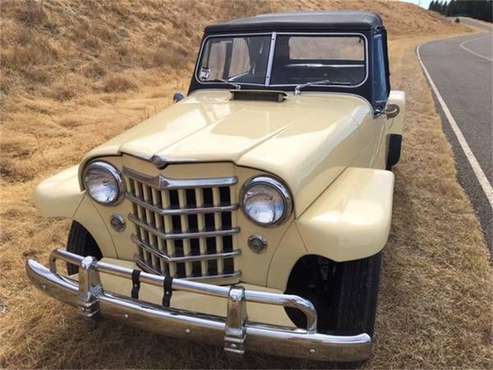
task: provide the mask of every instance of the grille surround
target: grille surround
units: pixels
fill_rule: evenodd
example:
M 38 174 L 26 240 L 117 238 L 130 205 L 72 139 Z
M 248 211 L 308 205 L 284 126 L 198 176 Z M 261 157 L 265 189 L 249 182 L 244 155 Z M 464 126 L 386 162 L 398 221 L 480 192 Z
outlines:
M 150 176 L 125 167 L 123 173 L 126 185 L 126 197 L 132 205 L 132 211 L 127 217 L 135 228 L 135 233 L 130 236 L 137 250 L 135 260 L 138 266 L 144 270 L 153 273 L 192 280 L 221 281 L 228 283 L 238 280 L 242 272 L 235 270 L 235 258 L 241 254 L 241 249 L 234 249 L 234 237 L 241 229 L 233 224 L 236 218 L 234 214 L 239 208 L 239 204 L 235 202 L 235 187 L 239 180 L 235 177 L 224 177 L 195 179 L 180 179 L 168 178 L 161 175 Z

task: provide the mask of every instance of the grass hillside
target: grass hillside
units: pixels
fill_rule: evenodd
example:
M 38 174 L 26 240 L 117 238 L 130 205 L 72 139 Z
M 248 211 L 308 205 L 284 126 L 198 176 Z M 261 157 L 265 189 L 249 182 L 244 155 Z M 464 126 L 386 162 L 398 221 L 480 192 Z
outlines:
M 59 122 L 53 114 L 73 104 L 78 107 L 112 103 L 116 97 L 166 83 L 171 86 L 187 81 L 191 73 L 204 27 L 217 21 L 269 12 L 305 10 L 369 10 L 377 12 L 383 17 L 391 38 L 415 35 L 447 33 L 462 26 L 454 27 L 444 18 L 410 4 L 396 2 L 358 1 L 286 0 L 282 1 L 250 0 L 223 0 L 201 1 L 188 0 L 168 1 L 143 0 L 139 1 L 120 0 L 116 1 L 78 0 L 2 0 L 0 4 L 0 68 L 0 112 L 2 116 L 0 173 L 4 182 L 32 180 L 38 167 L 46 168 L 46 156 L 39 156 L 39 150 L 45 149 L 44 138 L 68 138 L 87 122 L 76 117 L 69 117 Z M 86 138 L 84 149 L 97 145 L 109 131 Z
M 3 97 L 18 93 L 34 94 L 60 101 L 69 100 L 88 93 L 114 92 L 131 90 L 152 79 L 152 69 L 158 69 L 174 77 L 179 70 L 189 69 L 194 60 L 203 29 L 208 24 L 237 17 L 267 12 L 308 9 L 312 10 L 355 9 L 373 10 L 381 14 L 390 33 L 393 37 L 434 32 L 444 33 L 450 26 L 444 18 L 411 5 L 393 2 L 334 1 L 306 0 L 267 1 L 263 0 L 250 1 L 226 0 L 200 1 L 185 0 L 161 2 L 145 0 L 141 1 L 51 0 L 1 1 L 1 31 L 0 45 L 2 52 L 1 65 L 3 73 L 0 82 Z
M 174 91 L 186 90 L 204 26 L 217 21 L 261 13 L 296 10 L 372 10 L 382 15 L 390 36 L 392 88 L 407 91 L 407 108 L 403 158 L 396 171 L 394 214 L 389 242 L 385 250 L 373 357 L 365 366 L 378 368 L 492 368 L 492 274 L 484 239 L 468 199 L 456 179 L 455 164 L 430 92 L 415 56 L 415 46 L 427 41 L 469 31 L 464 26 L 450 23 L 443 17 L 406 3 L 377 1 L 265 0 L 152 1 L 148 0 L 0 0 L 0 334 L 0 368 L 321 368 L 324 364 L 250 354 L 237 361 L 226 359 L 221 348 L 181 341 L 136 330 L 117 322 L 103 321 L 96 327 L 89 327 L 76 311 L 37 293 L 25 276 L 24 263 L 29 256 L 46 263 L 50 249 L 65 245 L 69 221 L 42 218 L 32 204 L 32 191 L 42 179 L 78 162 L 86 151 L 169 105 Z

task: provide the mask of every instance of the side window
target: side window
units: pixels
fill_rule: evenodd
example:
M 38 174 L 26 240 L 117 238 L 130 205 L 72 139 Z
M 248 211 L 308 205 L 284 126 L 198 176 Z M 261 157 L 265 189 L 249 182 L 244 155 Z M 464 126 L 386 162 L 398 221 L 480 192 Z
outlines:
M 374 81 L 373 85 L 374 93 L 374 99 L 378 106 L 383 109 L 388 96 L 388 89 L 386 76 L 385 61 L 385 56 L 383 43 L 383 39 L 382 35 L 377 35 L 374 39 L 374 43 L 375 45 L 373 55 L 373 72 Z

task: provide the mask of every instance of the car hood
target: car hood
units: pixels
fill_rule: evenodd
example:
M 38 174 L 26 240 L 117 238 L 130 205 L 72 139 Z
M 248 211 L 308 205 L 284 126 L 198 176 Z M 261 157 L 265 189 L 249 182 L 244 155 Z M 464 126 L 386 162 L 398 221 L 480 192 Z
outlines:
M 200 90 L 93 150 L 86 156 L 86 160 L 96 157 L 121 154 L 125 153 L 145 159 L 150 159 L 156 155 L 169 162 L 195 162 L 230 161 L 240 166 L 252 167 L 275 174 L 287 182 L 293 192 L 297 192 L 316 181 L 325 186 L 358 157 L 358 144 L 348 138 L 370 117 L 371 107 L 364 99 L 348 94 L 330 94 L 304 93 L 298 96 L 291 95 L 283 102 L 231 100 L 231 92 L 224 90 Z M 339 146 L 348 141 L 353 142 L 353 154 Z M 337 151 L 338 160 L 326 162 L 329 155 Z M 369 144 L 361 141 L 359 147 L 363 148 Z

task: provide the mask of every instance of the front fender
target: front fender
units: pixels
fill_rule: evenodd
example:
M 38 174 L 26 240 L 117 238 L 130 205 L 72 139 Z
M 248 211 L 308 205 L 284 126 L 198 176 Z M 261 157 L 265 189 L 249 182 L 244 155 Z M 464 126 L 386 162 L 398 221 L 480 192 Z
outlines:
M 66 169 L 40 183 L 35 190 L 34 195 L 34 203 L 44 217 L 59 217 L 72 218 L 80 204 L 84 196 L 84 192 L 81 191 L 78 179 L 78 165 Z
M 345 261 L 365 258 L 379 252 L 385 245 L 387 241 L 391 224 L 394 178 L 393 173 L 389 171 L 364 168 L 347 168 L 336 180 L 296 221 L 300 235 L 309 254 L 319 255 L 335 261 Z
M 80 188 L 78 177 L 78 166 L 74 166 L 64 170 L 40 183 L 35 190 L 34 195 L 34 203 L 44 217 L 60 217 L 74 220 L 81 224 L 93 237 L 97 243 L 102 253 L 106 257 L 116 257 L 117 255 L 113 241 L 104 221 L 97 209 L 86 195 Z

